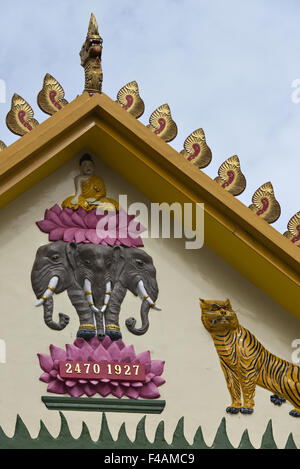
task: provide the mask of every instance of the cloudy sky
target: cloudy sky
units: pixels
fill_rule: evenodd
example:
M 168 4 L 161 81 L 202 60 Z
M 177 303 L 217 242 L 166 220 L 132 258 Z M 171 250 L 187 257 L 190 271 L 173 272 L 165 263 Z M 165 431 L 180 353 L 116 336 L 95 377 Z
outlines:
M 140 120 L 146 124 L 152 111 L 163 103 L 168 103 L 179 130 L 178 135 L 171 145 L 179 152 L 186 137 L 194 130 L 201 127 L 205 130 L 207 141 L 213 152 L 213 161 L 204 171 L 214 179 L 221 162 L 237 153 L 247 180 L 247 190 L 238 198 L 249 206 L 254 191 L 263 183 L 271 180 L 283 214 L 273 226 L 284 233 L 288 221 L 300 208 L 299 198 L 300 82 L 295 89 L 291 84 L 300 77 L 300 0 L 176 0 L 84 0 L 30 0 L 24 1 L 16 0 L 1 4 L 0 31 L 0 79 L 6 82 L 6 102 L 0 104 L 0 139 L 9 145 L 17 138 L 6 129 L 5 120 L 13 93 L 18 93 L 30 103 L 35 111 L 35 116 L 41 123 L 46 117 L 36 106 L 36 96 L 41 87 L 44 75 L 49 72 L 63 85 L 69 102 L 83 91 L 84 73 L 80 65 L 79 52 L 85 37 L 91 11 L 95 13 L 104 42 L 103 57 L 104 82 L 102 90 L 114 100 L 119 89 L 129 81 L 136 80 L 147 109 Z

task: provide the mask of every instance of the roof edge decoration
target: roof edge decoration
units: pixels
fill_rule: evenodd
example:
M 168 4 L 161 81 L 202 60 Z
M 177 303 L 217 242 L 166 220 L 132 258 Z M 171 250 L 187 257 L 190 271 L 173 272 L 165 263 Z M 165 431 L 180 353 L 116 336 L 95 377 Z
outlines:
M 213 180 L 200 169 L 206 167 L 212 159 L 212 153 L 206 141 L 204 130 L 200 128 L 191 133 L 186 139 L 180 154 L 166 143 L 176 138 L 177 128 L 168 105 L 164 104 L 150 114 L 149 125 L 145 126 L 137 120 L 144 112 L 145 104 L 140 96 L 138 84 L 134 80 L 121 88 L 115 102 L 102 92 L 102 70 L 101 66 L 102 40 L 95 17 L 92 13 L 87 37 L 80 54 L 81 63 L 85 70 L 85 91 L 71 102 L 66 101 L 63 88 L 50 74 L 46 74 L 43 85 L 37 99 L 39 107 L 52 117 L 41 123 L 35 121 L 32 107 L 20 96 L 14 95 L 7 119 L 9 130 L 22 137 L 8 147 L 0 140 L 0 207 L 4 206 L 62 165 L 83 148 L 88 148 L 153 202 L 201 202 L 205 204 L 205 244 L 214 251 L 286 309 L 300 318 L 298 304 L 300 279 L 299 270 L 300 250 L 300 212 L 291 217 L 287 230 L 283 235 L 269 225 L 280 217 L 280 206 L 275 197 L 272 185 L 269 181 L 255 191 L 249 208 L 234 197 L 245 191 L 246 181 L 237 155 L 230 157 L 220 166 L 217 177 Z

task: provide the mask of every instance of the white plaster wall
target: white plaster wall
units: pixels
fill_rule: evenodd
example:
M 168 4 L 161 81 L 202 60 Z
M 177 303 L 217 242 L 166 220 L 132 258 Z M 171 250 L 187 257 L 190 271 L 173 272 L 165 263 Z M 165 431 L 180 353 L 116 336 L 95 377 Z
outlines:
M 137 353 L 149 349 L 153 359 L 162 359 L 166 361 L 164 376 L 167 383 L 160 388 L 162 399 L 166 399 L 166 407 L 162 415 L 147 415 L 146 428 L 149 438 L 153 439 L 159 420 L 165 420 L 165 437 L 170 442 L 179 417 L 185 416 L 185 437 L 191 442 L 197 429 L 201 425 L 206 443 L 211 444 L 222 417 L 226 416 L 228 435 L 233 445 L 238 446 L 243 430 L 248 428 L 252 444 L 259 446 L 268 422 L 272 418 L 275 440 L 280 447 L 284 446 L 291 431 L 296 443 L 300 448 L 300 421 L 287 415 L 292 406 L 288 403 L 278 409 L 269 402 L 270 392 L 257 388 L 255 413 L 251 416 L 227 415 L 224 408 L 231 402 L 211 338 L 202 326 L 198 298 L 215 299 L 230 299 L 233 306 L 238 312 L 240 323 L 254 333 L 267 349 L 284 359 L 291 360 L 292 340 L 300 337 L 300 322 L 277 304 L 206 247 L 197 251 L 184 249 L 184 240 L 174 239 L 145 239 L 145 249 L 153 257 L 156 268 L 160 292 L 158 301 L 163 310 L 150 312 L 151 327 L 145 336 L 137 337 L 129 333 L 123 322 L 135 311 L 138 318 L 139 301 L 128 292 L 122 308 L 121 319 L 123 338 L 126 344 L 134 344 Z M 50 343 L 61 347 L 74 341 L 78 325 L 78 319 L 65 293 L 57 296 L 55 302 L 55 312 L 65 312 L 71 316 L 70 324 L 61 332 L 52 331 L 43 322 L 43 310 L 34 307 L 35 297 L 31 289 L 30 274 L 36 250 L 39 246 L 48 242 L 48 236 L 38 229 L 35 222 L 43 218 L 44 211 L 73 193 L 73 178 L 78 172 L 77 157 L 0 211 L 0 338 L 6 342 L 6 364 L 0 362 L 0 425 L 9 436 L 13 434 L 17 413 L 21 415 L 33 438 L 38 434 L 41 418 L 54 436 L 58 435 L 60 422 L 58 412 L 47 410 L 40 398 L 46 394 L 46 384 L 39 381 L 41 372 L 36 353 L 48 353 Z M 118 194 L 127 194 L 129 202 L 142 201 L 149 203 L 144 197 L 101 162 L 97 160 L 97 173 L 104 178 L 109 196 L 117 198 Z M 88 412 L 64 412 L 74 436 L 79 436 L 83 419 L 87 424 L 94 439 L 99 437 L 101 414 Z M 128 437 L 134 438 L 137 423 L 142 416 L 138 414 L 121 414 L 109 413 L 107 417 L 113 436 L 117 437 L 120 426 L 125 420 Z

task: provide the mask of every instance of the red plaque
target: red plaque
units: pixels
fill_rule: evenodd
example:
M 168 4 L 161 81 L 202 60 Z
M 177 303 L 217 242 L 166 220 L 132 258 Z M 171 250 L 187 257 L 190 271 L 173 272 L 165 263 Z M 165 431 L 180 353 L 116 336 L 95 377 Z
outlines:
M 146 377 L 144 365 L 142 364 L 109 362 L 71 361 L 59 361 L 59 375 L 63 378 L 76 379 L 101 380 L 105 379 L 114 381 L 118 380 L 123 381 L 145 381 Z

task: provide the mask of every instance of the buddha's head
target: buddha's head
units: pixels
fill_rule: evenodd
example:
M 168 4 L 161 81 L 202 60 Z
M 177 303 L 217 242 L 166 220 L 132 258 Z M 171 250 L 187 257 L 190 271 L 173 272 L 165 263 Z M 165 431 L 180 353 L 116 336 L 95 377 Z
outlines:
M 95 170 L 94 163 L 92 158 L 89 154 L 85 154 L 80 158 L 79 167 L 80 165 L 80 170 L 82 174 L 88 176 L 92 176 L 94 173 L 94 168 Z

